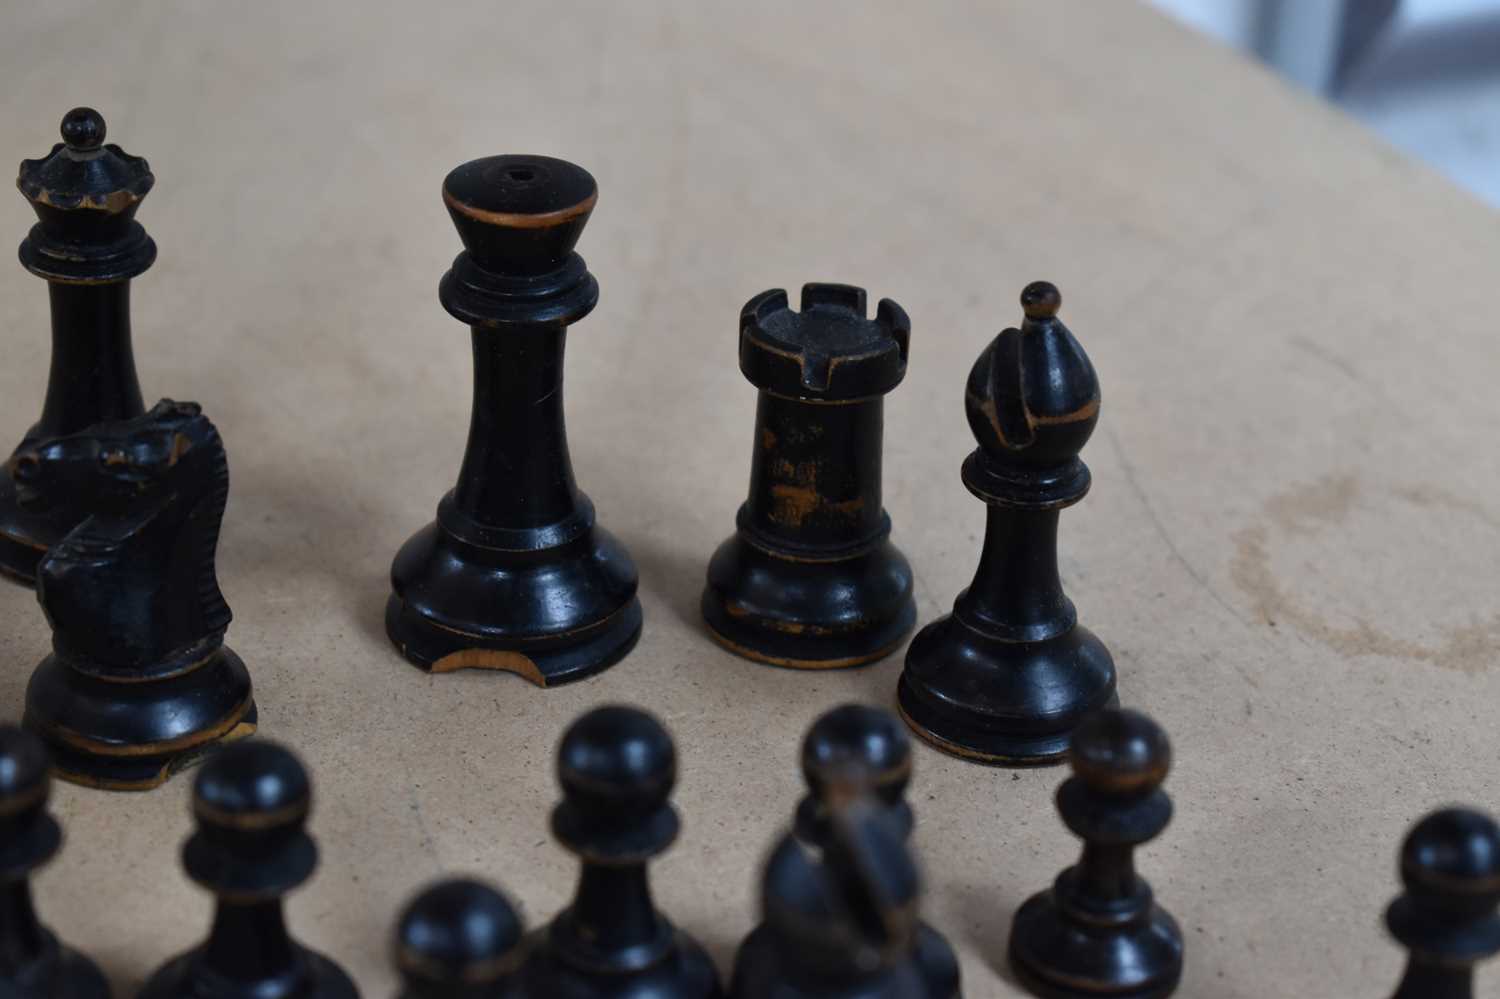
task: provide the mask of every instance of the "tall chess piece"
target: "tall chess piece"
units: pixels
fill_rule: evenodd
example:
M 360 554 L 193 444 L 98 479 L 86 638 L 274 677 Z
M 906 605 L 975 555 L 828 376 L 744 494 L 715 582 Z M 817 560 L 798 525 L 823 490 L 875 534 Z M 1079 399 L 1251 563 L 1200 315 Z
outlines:
M 679 820 L 668 799 L 676 778 L 676 754 L 669 735 L 651 715 L 629 707 L 605 706 L 586 713 L 568 728 L 559 747 L 557 766 L 564 797 L 552 814 L 552 834 L 581 860 L 582 869 L 573 902 L 539 934 L 522 972 L 521 988 L 524 995 L 592 999 L 713 999 L 722 995 L 714 967 L 702 947 L 655 909 L 645 866 L 650 859 L 666 850 L 678 834 Z
M 635 566 L 623 546 L 595 523 L 593 504 L 575 485 L 565 436 L 561 387 L 566 326 L 587 316 L 597 302 L 599 286 L 574 248 L 598 197 L 594 178 L 579 166 L 554 158 L 511 155 L 471 161 L 453 170 L 444 181 L 443 198 L 465 247 L 441 282 L 439 299 L 451 314 L 472 327 L 475 378 L 470 435 L 457 486 L 439 502 L 436 521 L 412 536 L 395 557 L 385 623 L 391 640 L 412 663 L 436 673 L 471 667 L 511 671 L 543 687 L 578 680 L 603 670 L 628 653 L 642 628 Z
M 1034 282 L 1022 291 L 1023 325 L 1001 332 L 980 356 L 969 376 L 965 402 L 970 426 L 980 445 L 963 464 L 963 484 L 989 506 L 981 560 L 972 584 L 957 597 L 952 613 L 924 627 L 910 643 L 897 698 L 905 719 L 922 738 L 944 752 L 985 764 L 1040 764 L 1062 759 L 1072 730 L 1086 714 L 1116 702 L 1115 666 L 1104 644 L 1078 623 L 1074 606 L 1063 593 L 1057 566 L 1057 529 L 1060 510 L 1079 501 L 1089 489 L 1090 473 L 1078 457 L 1098 418 L 1100 398 L 1097 377 L 1083 349 L 1057 317 L 1061 294 L 1050 283 Z
M 803 742 L 801 761 L 808 792 L 798 806 L 794 832 L 803 843 L 826 849 L 831 833 L 830 821 L 839 796 L 853 791 L 864 794 L 890 811 L 891 827 L 904 843 L 910 839 L 915 817 L 906 796 L 912 773 L 911 741 L 898 719 L 885 710 L 860 704 L 846 704 L 822 714 L 808 731 Z M 913 932 L 911 957 L 931 999 L 951 999 L 960 995 L 960 971 L 955 951 L 943 935 L 925 922 L 918 921 Z
M 287 932 L 282 897 L 308 880 L 317 865 L 317 847 L 305 828 L 311 806 L 311 787 L 305 768 L 289 751 L 270 741 L 252 740 L 231 746 L 204 765 L 194 782 L 192 807 L 198 828 L 183 846 L 183 863 L 190 878 L 217 896 L 214 920 L 206 942 L 166 963 L 150 977 L 137 999 L 358 999 L 357 990 L 345 972 L 331 960 L 298 944 Z
M 1171 820 L 1172 802 L 1160 788 L 1170 767 L 1171 751 L 1165 732 L 1148 717 L 1130 710 L 1109 710 L 1092 715 L 1076 728 L 1068 758 L 1074 774 L 1057 790 L 1057 807 L 1066 825 L 1084 843 L 1080 861 L 1057 876 L 1052 888 L 1032 896 L 1014 916 L 1009 947 L 1011 968 L 1032 993 L 1051 999 L 1161 999 L 1174 993 L 1182 974 L 1183 940 L 1174 918 L 1155 903 L 1151 886 L 1135 872 L 1134 850 L 1158 835 Z
M 1402 845 L 1399 870 L 1406 889 L 1389 907 L 1385 917 L 1390 932 L 1410 952 L 1406 969 L 1392 999 L 1472 999 L 1475 964 L 1500 952 L 1500 827 L 1486 814 L 1463 808 L 1448 808 L 1431 813 L 1413 827 Z
M 396 930 L 395 959 L 404 985 L 399 999 L 503 999 L 516 994 L 511 981 L 523 955 L 523 926 L 513 907 L 497 890 L 473 880 L 451 879 L 430 886 L 409 903 L 400 916 Z
M 62 118 L 62 142 L 46 158 L 21 161 L 17 185 L 40 219 L 19 247 L 21 265 L 48 282 L 51 303 L 52 361 L 41 419 L 26 432 L 17 450 L 24 451 L 40 440 L 73 434 L 97 422 L 135 418 L 145 411 L 132 353 L 129 302 L 130 280 L 151 267 L 157 247 L 133 216 L 155 181 L 144 159 L 126 154 L 116 144 L 104 145 L 105 122 L 96 110 L 78 107 Z M 8 476 L 0 476 L 0 573 L 28 584 L 34 583 L 37 561 L 79 520 L 79 511 L 49 506 L 22 509 Z
M 0 726 L 0 995 L 13 999 L 109 999 L 109 989 L 99 970 L 89 959 L 60 943 L 53 933 L 40 923 L 32 903 L 29 875 L 56 855 L 61 841 L 60 826 L 45 809 L 50 791 L 47 754 L 37 738 L 12 725 Z
M 739 346 L 740 371 L 759 389 L 749 497 L 736 514 L 736 533 L 718 547 L 710 562 L 700 608 L 712 636 L 736 654 L 779 666 L 814 669 L 862 665 L 889 654 L 916 622 L 911 567 L 889 539 L 892 522 L 882 506 L 883 397 L 905 378 L 911 324 L 903 310 L 889 298 L 880 302 L 873 319 L 866 318 L 866 291 L 837 283 L 803 286 L 800 311 L 791 311 L 785 290 L 768 291 L 751 300 L 741 312 Z
M 896 816 L 885 803 L 874 800 L 852 785 L 843 785 L 831 798 L 825 819 L 825 837 L 816 845 L 792 834 L 783 838 L 772 852 L 762 876 L 762 923 L 746 939 L 737 954 L 730 992 L 731 999 L 949 999 L 958 993 L 934 989 L 911 956 L 916 940 L 921 885 L 918 872 L 904 845 L 905 835 Z
M 81 518 L 39 563 L 37 596 L 53 630 L 53 652 L 35 670 L 27 688 L 24 724 L 47 741 L 58 775 L 74 782 L 116 790 L 153 788 L 215 746 L 252 734 L 257 718 L 250 677 L 241 659 L 223 643 L 231 613 L 219 589 L 215 569 L 216 547 L 228 493 L 228 465 L 220 434 L 196 404 L 164 400 L 138 419 L 96 425 L 75 435 L 40 441 L 13 457 L 11 471 L 22 506 L 35 502 L 74 512 Z

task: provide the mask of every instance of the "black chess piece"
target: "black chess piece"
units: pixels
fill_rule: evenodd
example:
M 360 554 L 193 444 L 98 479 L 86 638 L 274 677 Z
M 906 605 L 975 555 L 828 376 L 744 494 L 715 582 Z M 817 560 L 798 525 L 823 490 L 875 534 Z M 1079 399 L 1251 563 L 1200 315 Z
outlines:
M 821 715 L 806 733 L 802 748 L 802 768 L 809 792 L 798 805 L 794 833 L 806 843 L 821 847 L 827 843 L 832 805 L 841 788 L 855 788 L 890 810 L 892 827 L 904 842 L 910 838 L 915 821 L 906 793 L 912 774 L 911 742 L 901 722 L 888 711 L 860 704 L 844 704 Z M 911 956 L 932 999 L 951 999 L 960 995 L 960 970 L 955 951 L 943 935 L 924 921 L 916 923 Z
M 825 834 L 817 844 L 794 834 L 781 839 L 764 867 L 761 896 L 762 922 L 745 940 L 738 951 L 729 995 L 734 999 L 946 999 L 957 994 L 934 990 L 910 955 L 915 945 L 921 885 L 918 872 L 905 847 L 905 832 L 890 806 L 867 795 L 857 782 L 840 785 L 829 801 L 824 817 Z
M 1074 732 L 1068 757 L 1073 773 L 1057 790 L 1057 807 L 1066 825 L 1084 844 L 1079 862 L 1058 875 L 1052 888 L 1032 896 L 1016 911 L 1010 937 L 1010 964 L 1019 979 L 1034 994 L 1052 999 L 1161 999 L 1174 993 L 1182 973 L 1183 941 L 1175 920 L 1155 902 L 1149 883 L 1135 872 L 1134 850 L 1159 834 L 1171 820 L 1172 803 L 1160 787 L 1170 767 L 1171 749 L 1165 733 L 1153 720 L 1135 711 L 1114 709 L 1090 715 Z
M 24 724 L 47 742 L 58 775 L 73 782 L 115 790 L 153 788 L 210 750 L 253 733 L 257 718 L 250 677 L 241 659 L 223 643 L 231 613 L 216 583 L 215 553 L 229 488 L 226 452 L 218 432 L 197 404 L 164 400 L 137 419 L 95 425 L 77 434 L 40 441 L 19 452 L 9 463 L 20 501 L 79 511 L 83 518 L 39 562 L 37 595 L 53 631 L 53 652 L 34 670 L 27 689 Z
M 444 181 L 443 199 L 465 247 L 441 282 L 439 299 L 452 315 L 471 326 L 475 377 L 469 441 L 456 487 L 439 502 L 436 521 L 412 536 L 395 557 L 385 623 L 390 639 L 412 663 L 436 673 L 472 667 L 510 671 L 544 687 L 574 681 L 599 672 L 622 658 L 637 640 L 642 621 L 635 566 L 623 545 L 596 524 L 592 502 L 575 486 L 564 427 L 562 391 L 565 328 L 590 313 L 598 300 L 598 285 L 574 247 L 598 198 L 594 177 L 574 164 L 548 157 L 511 155 L 471 161 L 453 170 Z
M 1472 999 L 1475 964 L 1500 952 L 1500 828 L 1490 816 L 1465 808 L 1445 808 L 1429 814 L 1412 828 L 1402 846 L 1399 871 L 1406 889 L 1387 909 L 1386 921 L 1391 934 L 1410 952 L 1406 969 L 1392 999 Z
M 897 698 L 903 716 L 920 737 L 944 752 L 985 764 L 1039 764 L 1060 761 L 1073 728 L 1090 712 L 1116 704 L 1116 670 L 1106 646 L 1078 623 L 1074 607 L 1062 590 L 1057 567 L 1057 529 L 1060 510 L 1079 501 L 1088 491 L 1091 475 L 1078 456 L 1097 422 L 1100 399 L 1097 377 L 1083 349 L 1056 316 L 1061 296 L 1052 284 L 1035 281 L 1021 293 L 1025 318 L 1020 329 L 1005 329 L 983 351 L 970 374 L 965 398 L 969 424 L 980 445 L 965 461 L 962 474 L 965 486 L 989 505 L 981 560 L 971 586 L 958 596 L 952 613 L 924 627 L 910 643 Z
M 50 789 L 47 752 L 35 737 L 12 725 L 0 726 L 0 995 L 13 999 L 108 999 L 110 992 L 101 972 L 88 958 L 61 944 L 53 933 L 40 923 L 34 908 L 29 880 L 32 872 L 50 860 L 58 851 L 62 837 L 59 825 L 46 810 Z
M 904 311 L 890 299 L 880 301 L 874 320 L 866 318 L 866 291 L 841 284 L 808 284 L 803 287 L 800 312 L 791 311 L 785 290 L 767 291 L 748 302 L 740 316 L 739 358 L 742 374 L 759 389 L 749 496 L 736 515 L 736 533 L 718 547 L 710 562 L 700 609 L 714 639 L 738 655 L 780 666 L 812 669 L 856 666 L 876 660 L 892 652 L 916 622 L 911 567 L 890 540 L 891 522 L 881 499 L 883 397 L 903 380 L 911 325 Z
M 93 108 L 75 108 L 61 120 L 61 142 L 44 159 L 22 160 L 16 184 L 39 218 L 19 248 L 20 261 L 27 270 L 47 281 L 51 303 L 52 359 L 41 418 L 24 435 L 16 451 L 24 451 L 40 440 L 73 434 L 95 423 L 138 417 L 145 411 L 132 353 L 129 300 L 130 280 L 153 265 L 156 245 L 133 216 L 155 181 L 146 161 L 105 142 L 105 121 Z M 22 509 L 9 476 L 0 476 L 0 574 L 33 585 L 38 560 L 80 519 L 78 510 L 46 506 Z
M 198 827 L 183 847 L 183 863 L 190 878 L 217 896 L 213 924 L 205 943 L 167 962 L 151 976 L 137 999 L 357 999 L 358 992 L 346 973 L 326 957 L 302 946 L 291 937 L 284 922 L 283 897 L 310 878 L 317 864 L 317 847 L 305 829 L 311 805 L 311 785 L 303 765 L 287 749 L 266 740 L 250 740 L 226 748 L 203 767 L 194 782 L 192 808 Z
M 523 925 L 513 906 L 498 891 L 481 882 L 453 878 L 428 887 L 409 903 L 398 920 L 395 943 L 396 963 L 403 981 L 402 999 L 502 999 L 516 994 L 511 980 L 523 957 Z
M 702 999 L 723 995 L 713 966 L 704 949 L 657 910 L 651 896 L 646 867 L 648 860 L 666 850 L 678 834 L 679 820 L 668 799 L 676 778 L 676 753 L 668 733 L 652 716 L 631 707 L 605 706 L 589 712 L 570 725 L 559 746 L 557 768 L 564 796 L 552 815 L 552 832 L 563 846 L 580 857 L 582 868 L 574 899 L 535 940 L 522 972 L 522 994 L 560 999 Z

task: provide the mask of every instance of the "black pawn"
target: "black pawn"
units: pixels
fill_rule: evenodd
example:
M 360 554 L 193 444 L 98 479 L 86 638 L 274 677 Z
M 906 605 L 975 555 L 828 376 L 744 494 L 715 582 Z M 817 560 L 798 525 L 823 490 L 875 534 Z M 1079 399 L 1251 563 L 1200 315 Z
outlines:
M 1448 808 L 1431 813 L 1414 826 L 1403 843 L 1399 869 L 1406 891 L 1387 908 L 1386 921 L 1391 934 L 1410 952 L 1404 976 L 1391 999 L 1472 999 L 1475 964 L 1500 952 L 1500 827 L 1487 815 L 1465 808 Z
M 818 718 L 808 732 L 802 745 L 802 769 L 809 791 L 797 808 L 795 832 L 802 841 L 822 848 L 831 834 L 829 823 L 835 801 L 843 789 L 853 787 L 887 809 L 892 827 L 906 843 L 914 827 L 914 815 L 905 795 L 912 776 L 911 741 L 898 719 L 886 710 L 859 704 L 848 704 L 830 710 Z M 946 999 L 960 995 L 960 970 L 955 951 L 943 935 L 924 921 L 917 924 L 911 956 L 927 987 L 927 994 L 937 999 Z
M 152 975 L 138 999 L 355 999 L 359 994 L 346 973 L 329 959 L 298 944 L 289 934 L 284 919 L 282 897 L 309 879 L 317 864 L 317 847 L 305 828 L 311 804 L 311 788 L 305 768 L 287 749 L 262 739 L 231 744 L 208 761 L 195 779 L 192 805 L 198 828 L 183 846 L 183 863 L 190 878 L 217 895 L 215 917 L 208 937 L 202 945 L 169 961 Z
M 1039 764 L 1061 760 L 1073 729 L 1086 714 L 1115 703 L 1116 671 L 1106 646 L 1078 623 L 1075 609 L 1062 590 L 1057 563 L 1057 530 L 1060 510 L 1081 500 L 1090 487 L 1090 473 L 1078 456 L 1097 423 L 1100 400 L 1098 379 L 1085 352 L 1056 315 L 1061 296 L 1051 283 L 1034 282 L 1020 296 L 1025 315 L 1021 328 L 1004 330 L 983 351 L 970 374 L 965 397 L 969 424 L 980 446 L 965 460 L 961 476 L 966 487 L 989 506 L 980 563 L 970 587 L 958 596 L 952 613 L 924 627 L 910 643 L 897 697 L 903 715 L 921 737 L 943 752 L 986 764 Z
M 1164 731 L 1147 716 L 1130 710 L 1109 710 L 1092 715 L 1076 728 L 1068 756 L 1074 774 L 1060 786 L 1055 800 L 1066 825 L 1085 842 L 1079 862 L 1056 877 L 1053 887 L 1030 898 L 1015 914 L 1010 939 L 1010 963 L 1018 978 L 1034 994 L 1052 999 L 1159 999 L 1173 994 L 1182 972 L 1183 940 L 1174 918 L 1155 903 L 1149 883 L 1135 873 L 1134 849 L 1158 835 L 1170 821 L 1173 804 L 1160 787 L 1170 767 L 1171 749 Z
M 574 248 L 599 196 L 594 178 L 578 165 L 550 157 L 510 155 L 470 161 L 450 171 L 443 184 L 443 200 L 465 248 L 440 283 L 439 299 L 450 314 L 470 326 L 474 364 L 473 403 L 468 443 L 456 485 L 438 504 L 436 519 L 408 540 L 394 558 L 386 616 L 387 634 L 404 657 L 435 674 L 473 667 L 509 671 L 543 687 L 584 679 L 619 661 L 635 644 L 642 626 L 636 566 L 622 544 L 596 524 L 594 506 L 575 483 L 564 424 L 563 365 L 567 327 L 585 317 L 598 302 L 599 286 Z
M 41 440 L 70 435 L 96 423 L 138 417 L 145 411 L 132 352 L 129 297 L 130 281 L 152 266 L 157 246 L 133 217 L 155 181 L 146 161 L 104 141 L 107 127 L 101 115 L 91 108 L 75 108 L 61 120 L 61 142 L 46 157 L 21 162 L 16 184 L 39 218 L 19 248 L 20 262 L 29 272 L 48 281 L 51 309 L 52 357 L 41 418 L 23 435 L 17 454 Z M 9 475 L 0 475 L 0 574 L 33 585 L 38 559 L 89 512 L 71 507 L 23 506 Z
M 401 999 L 502 999 L 513 994 L 512 975 L 520 967 L 523 924 L 512 906 L 497 890 L 476 881 L 455 879 L 432 885 L 412 900 L 401 914 L 396 931 L 395 956 L 403 984 Z
M 702 947 L 672 925 L 653 903 L 645 865 L 651 858 L 665 851 L 678 834 L 679 820 L 668 799 L 676 778 L 676 753 L 668 733 L 652 716 L 631 707 L 607 706 L 592 710 L 570 725 L 559 747 L 557 766 L 564 797 L 551 816 L 553 835 L 582 861 L 582 870 L 573 901 L 542 933 L 524 967 L 522 990 L 526 995 L 588 999 L 703 999 L 723 995 L 712 964 Z
M 39 740 L 13 725 L 0 726 L 0 994 L 12 999 L 109 999 L 109 988 L 97 967 L 87 958 L 65 946 L 38 919 L 33 906 L 29 876 L 57 853 L 61 842 L 60 825 L 45 811 L 50 789 L 47 754 Z
M 905 846 L 905 833 L 892 810 L 851 784 L 841 785 L 825 813 L 825 836 L 819 845 L 792 834 L 781 839 L 765 865 L 762 880 L 762 922 L 740 947 L 730 991 L 731 999 L 945 999 L 953 993 L 934 991 L 910 957 L 918 930 L 917 914 L 921 887 L 917 870 Z

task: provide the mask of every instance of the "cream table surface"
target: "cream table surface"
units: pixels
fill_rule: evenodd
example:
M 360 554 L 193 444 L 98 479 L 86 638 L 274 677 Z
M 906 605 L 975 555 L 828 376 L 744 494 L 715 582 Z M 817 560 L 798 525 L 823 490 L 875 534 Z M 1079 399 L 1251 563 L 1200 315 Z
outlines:
M 973 571 L 984 512 L 957 479 L 971 441 L 960 404 L 967 369 L 990 335 L 1019 319 L 1018 289 L 1041 276 L 1063 288 L 1065 319 L 1091 352 L 1104 386 L 1103 420 L 1088 450 L 1095 490 L 1062 521 L 1062 573 L 1084 621 L 1113 648 L 1125 702 L 1155 714 L 1174 739 L 1176 820 L 1140 863 L 1187 936 L 1186 996 L 1379 996 L 1394 982 L 1402 957 L 1380 927 L 1402 832 L 1425 809 L 1453 800 L 1497 804 L 1500 505 L 1496 216 L 1330 110 L 1131 2 L 628 4 L 201 2 L 9 3 L 0 12 L 0 149 L 13 161 L 47 151 L 65 109 L 90 103 L 107 116 L 111 139 L 150 159 L 158 184 L 140 214 L 161 254 L 134 289 L 137 354 L 146 396 L 199 399 L 226 435 L 234 480 L 218 568 L 236 618 L 228 639 L 253 670 L 265 735 L 294 745 L 313 770 L 322 868 L 289 905 L 294 931 L 343 962 L 372 997 L 394 989 L 386 951 L 394 912 L 419 884 L 454 871 L 500 881 L 536 926 L 567 900 L 576 866 L 547 836 L 554 742 L 568 719 L 598 702 L 632 701 L 658 712 L 677 737 L 684 835 L 653 871 L 661 905 L 725 966 L 754 917 L 758 862 L 799 796 L 798 739 L 818 711 L 849 698 L 890 704 L 901 656 L 858 671 L 809 674 L 750 666 L 708 642 L 695 614 L 705 561 L 744 498 L 754 398 L 734 363 L 738 307 L 761 289 L 840 279 L 897 299 L 913 316 L 912 365 L 887 407 L 885 501 L 916 572 L 921 620 L 943 613 Z M 600 308 L 571 332 L 567 414 L 579 482 L 640 563 L 646 631 L 629 659 L 593 681 L 545 692 L 506 674 L 423 675 L 394 655 L 380 628 L 389 559 L 455 477 L 470 405 L 468 333 L 437 306 L 435 285 L 459 246 L 437 195 L 449 167 L 504 150 L 563 155 L 595 173 L 602 198 L 579 247 L 603 286 Z M 1018 995 L 1003 964 L 1010 913 L 1076 854 L 1050 803 L 1061 772 L 984 770 L 919 749 L 913 790 L 928 915 L 958 946 L 969 997 Z M 179 874 L 190 779 L 142 795 L 57 788 L 68 843 L 37 887 L 45 919 L 98 959 L 122 993 L 206 930 L 210 901 Z M 0 424 L 15 439 L 39 411 L 48 357 L 46 291 L 16 265 L 0 268 Z M 12 719 L 49 636 L 31 593 L 0 588 L 0 704 Z M 20 196 L 0 199 L 0 232 L 19 242 L 31 217 Z

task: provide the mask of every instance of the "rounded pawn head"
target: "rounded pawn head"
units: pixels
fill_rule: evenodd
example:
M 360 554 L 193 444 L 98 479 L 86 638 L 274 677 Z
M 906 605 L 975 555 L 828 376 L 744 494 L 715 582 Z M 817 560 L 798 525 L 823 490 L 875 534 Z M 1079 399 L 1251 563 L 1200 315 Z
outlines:
M 15 725 L 2 725 L 0 729 L 0 878 L 21 877 L 53 856 L 61 844 L 60 826 L 46 813 L 46 804 L 50 793 L 49 758 L 45 748 L 37 737 Z
M 665 849 L 677 835 L 678 820 L 668 801 L 676 779 L 676 752 L 668 732 L 651 714 L 629 706 L 603 706 L 584 714 L 567 729 L 558 748 L 557 771 L 564 798 L 553 813 L 553 831 L 566 846 L 586 856 L 619 861 L 643 860 Z
M 1448 965 L 1466 965 L 1500 952 L 1500 919 L 1495 912 L 1500 905 L 1500 829 L 1492 818 L 1475 810 L 1454 807 L 1435 811 L 1418 822 L 1405 838 L 1400 855 L 1400 872 L 1407 891 L 1389 908 L 1386 921 L 1393 935 L 1417 955 Z
M 190 876 L 215 892 L 245 896 L 276 897 L 306 880 L 316 865 L 316 849 L 305 828 L 311 804 L 311 787 L 307 772 L 295 755 L 275 742 L 258 739 L 236 742 L 215 753 L 201 769 L 194 783 L 192 808 L 199 827 L 184 847 L 184 862 Z
M 1095 713 L 1080 723 L 1073 733 L 1069 753 L 1070 766 L 1079 779 L 1092 790 L 1100 793 L 1123 795 L 1144 795 L 1156 790 L 1164 781 L 1171 764 L 1171 748 L 1165 732 L 1154 720 L 1139 712 L 1128 709 L 1114 709 Z
M 912 773 L 912 747 L 905 726 L 888 710 L 850 702 L 823 713 L 808 730 L 802 744 L 801 766 L 810 794 L 798 811 L 798 833 L 805 836 L 814 834 L 831 788 L 839 785 L 871 794 L 897 813 L 895 819 L 907 834 L 912 824 L 911 810 L 904 798 Z
M 103 144 L 106 134 L 106 126 L 102 115 L 96 110 L 86 107 L 77 107 L 68 112 L 62 120 L 60 128 L 61 136 L 65 144 L 74 151 L 85 152 L 99 148 Z
M 499 892 L 484 883 L 455 878 L 432 885 L 411 901 L 399 916 L 395 944 L 396 962 L 410 999 L 468 999 L 494 995 L 501 981 L 520 964 L 523 925 L 514 908 Z

